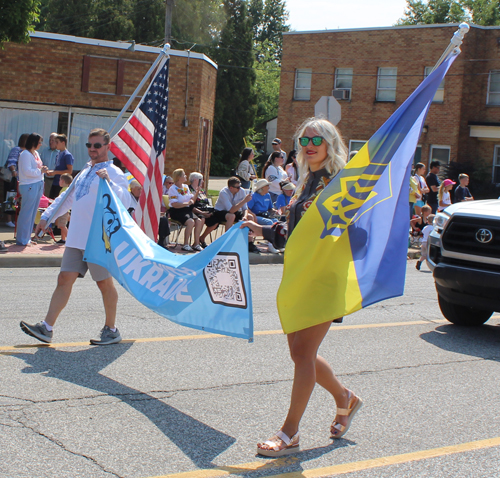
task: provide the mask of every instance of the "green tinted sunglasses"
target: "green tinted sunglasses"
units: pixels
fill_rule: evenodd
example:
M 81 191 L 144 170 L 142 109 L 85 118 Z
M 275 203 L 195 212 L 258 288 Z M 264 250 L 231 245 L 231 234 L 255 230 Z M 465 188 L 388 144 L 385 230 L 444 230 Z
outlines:
M 299 140 L 300 145 L 304 147 L 308 145 L 311 140 L 313 144 L 315 146 L 320 146 L 322 143 L 324 138 L 320 136 L 316 136 L 312 137 L 300 137 Z

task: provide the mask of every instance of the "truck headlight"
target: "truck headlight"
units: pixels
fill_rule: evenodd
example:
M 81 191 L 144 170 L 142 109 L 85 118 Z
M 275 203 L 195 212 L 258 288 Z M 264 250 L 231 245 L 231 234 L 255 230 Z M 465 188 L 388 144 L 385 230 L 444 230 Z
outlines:
M 449 219 L 449 215 L 442 213 L 438 213 L 435 217 L 433 222 L 434 226 L 435 229 L 440 232 L 442 231 Z

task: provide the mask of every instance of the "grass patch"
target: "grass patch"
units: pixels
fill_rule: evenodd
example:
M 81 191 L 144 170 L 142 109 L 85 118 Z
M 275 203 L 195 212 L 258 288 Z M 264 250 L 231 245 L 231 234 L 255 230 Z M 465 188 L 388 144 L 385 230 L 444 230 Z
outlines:
M 206 192 L 208 197 L 218 197 L 219 195 L 219 191 L 217 190 L 210 189 Z

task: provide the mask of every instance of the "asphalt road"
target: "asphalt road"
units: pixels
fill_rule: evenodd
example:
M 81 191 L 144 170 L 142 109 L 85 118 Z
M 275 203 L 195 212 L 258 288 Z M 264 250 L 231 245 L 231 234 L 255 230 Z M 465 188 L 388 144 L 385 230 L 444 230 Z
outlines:
M 484 326 L 473 330 L 445 324 L 437 305 L 431 273 L 415 271 L 413 260 L 409 263 L 405 296 L 389 300 L 349 316 L 342 325 L 334 325 L 320 349 L 344 383 L 362 397 L 365 403 L 345 438 L 332 443 L 328 432 L 335 408 L 331 397 L 317 387 L 301 424 L 301 454 L 281 459 L 257 458 L 254 445 L 278 431 L 287 410 L 293 374 L 284 336 L 280 332 L 275 297 L 283 266 L 251 266 L 256 336 L 253 345 L 240 339 L 218 338 L 176 325 L 145 309 L 120 288 L 118 316 L 124 343 L 106 347 L 91 347 L 87 342 L 102 326 L 102 307 L 98 292 L 90 277 L 77 282 L 72 298 L 56 326 L 53 347 L 41 346 L 19 330 L 19 319 L 35 322 L 43 318 L 57 277 L 58 269 L 0 269 L 2 311 L 0 325 L 0 477 L 138 477 L 279 476 L 288 478 L 347 475 L 351 477 L 500 477 L 500 380 L 500 316 L 495 316 Z

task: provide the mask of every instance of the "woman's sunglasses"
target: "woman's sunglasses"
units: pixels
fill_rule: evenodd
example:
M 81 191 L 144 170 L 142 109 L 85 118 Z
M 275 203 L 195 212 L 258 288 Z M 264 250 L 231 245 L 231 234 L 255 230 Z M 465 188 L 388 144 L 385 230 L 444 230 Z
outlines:
M 322 143 L 324 138 L 320 136 L 316 136 L 312 137 L 300 137 L 299 140 L 300 145 L 304 147 L 308 145 L 311 140 L 313 144 L 315 146 L 320 146 Z

